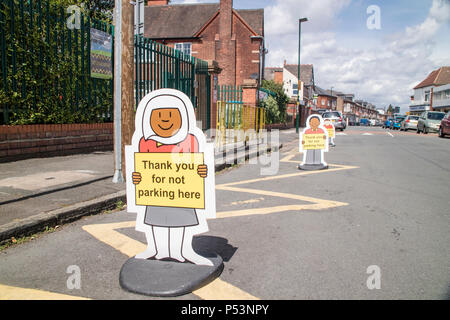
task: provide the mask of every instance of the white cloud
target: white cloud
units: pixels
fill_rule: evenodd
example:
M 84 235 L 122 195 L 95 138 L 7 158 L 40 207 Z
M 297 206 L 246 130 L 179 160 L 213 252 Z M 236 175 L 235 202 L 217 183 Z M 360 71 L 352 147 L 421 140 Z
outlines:
M 291 63 L 297 63 L 298 55 L 298 18 L 306 15 L 309 19 L 302 31 L 301 63 L 314 63 L 316 83 L 325 89 L 333 86 L 335 90 L 353 93 L 359 97 L 382 107 L 392 103 L 402 106 L 404 111 L 409 102 L 409 97 L 412 93 L 412 87 L 419 82 L 430 72 L 441 64 L 450 64 L 450 56 L 445 52 L 436 55 L 436 48 L 445 49 L 447 45 L 438 44 L 444 39 L 438 39 L 439 30 L 450 21 L 450 0 L 434 0 L 425 20 L 418 25 L 406 27 L 404 31 L 386 38 L 375 46 L 359 43 L 343 45 L 334 29 L 339 13 L 349 5 L 351 1 L 305 1 L 283 0 L 265 8 L 265 29 L 269 51 L 267 66 L 281 66 L 284 59 Z

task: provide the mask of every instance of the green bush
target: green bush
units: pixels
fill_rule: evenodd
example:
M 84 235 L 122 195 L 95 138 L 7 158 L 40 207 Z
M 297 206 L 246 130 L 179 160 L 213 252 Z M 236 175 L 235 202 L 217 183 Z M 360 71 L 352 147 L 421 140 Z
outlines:
M 1 54 L 0 78 L 2 83 L 0 87 L 0 109 L 9 110 L 7 122 L 5 118 L 2 123 L 15 124 L 39 124 L 84 123 L 102 122 L 111 120 L 110 112 L 112 105 L 112 80 L 90 79 L 89 60 L 89 29 L 87 25 L 87 18 L 84 17 L 84 30 L 69 30 L 66 25 L 67 14 L 65 5 L 70 2 L 63 0 L 42 1 L 39 8 L 39 1 L 14 0 L 14 6 L 12 15 L 9 1 L 0 3 L 0 37 L 0 45 L 4 46 L 6 55 Z M 6 75 L 1 71 L 6 68 Z
M 284 93 L 283 85 L 276 82 L 272 80 L 262 80 L 262 88 L 269 90 L 275 94 L 275 96 L 270 96 L 265 100 L 260 102 L 260 106 L 267 108 L 268 112 L 267 119 L 269 123 L 281 123 L 286 121 L 286 106 L 289 100 L 288 96 Z

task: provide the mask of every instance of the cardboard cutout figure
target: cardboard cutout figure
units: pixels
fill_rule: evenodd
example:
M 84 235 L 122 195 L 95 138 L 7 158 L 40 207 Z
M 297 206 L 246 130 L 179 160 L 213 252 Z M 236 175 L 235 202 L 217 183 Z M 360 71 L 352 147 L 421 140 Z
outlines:
M 299 148 L 300 152 L 303 152 L 303 162 L 299 165 L 299 169 L 304 170 L 319 170 L 328 168 L 328 166 L 324 159 L 324 152 L 328 152 L 328 131 L 324 126 L 322 116 L 315 114 L 308 117 L 307 122 L 307 127 L 300 133 L 299 144 Z
M 324 126 L 327 130 L 328 131 L 329 143 L 330 146 L 335 147 L 335 127 L 333 123 L 330 119 L 325 119 L 324 122 Z
M 206 218 L 215 218 L 216 207 L 215 198 L 214 151 L 212 144 L 207 143 L 203 132 L 197 128 L 193 106 L 189 98 L 182 92 L 171 89 L 162 89 L 151 92 L 142 99 L 137 108 L 135 120 L 135 129 L 131 146 L 126 146 L 127 211 L 137 213 L 136 230 L 144 232 L 148 243 L 147 249 L 134 258 L 139 259 L 148 259 L 153 257 L 159 260 L 167 258 L 171 258 L 181 262 L 188 261 L 198 265 L 213 266 L 210 260 L 196 253 L 192 247 L 193 236 L 208 231 Z

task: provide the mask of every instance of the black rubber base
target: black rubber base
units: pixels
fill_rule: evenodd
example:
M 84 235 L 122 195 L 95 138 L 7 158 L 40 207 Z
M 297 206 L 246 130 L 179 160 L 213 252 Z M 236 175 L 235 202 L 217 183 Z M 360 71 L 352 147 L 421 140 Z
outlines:
M 298 164 L 298 169 L 301 170 L 311 171 L 316 170 L 321 170 L 328 169 L 328 165 L 318 164 L 320 165 L 304 164 L 300 164 L 299 166 Z
M 222 258 L 215 254 L 201 254 L 213 262 L 214 266 L 201 266 L 186 262 L 182 263 L 170 260 L 160 260 L 150 259 L 150 260 L 131 258 L 125 262 L 120 271 L 119 281 L 122 288 L 128 291 L 149 296 L 164 297 L 172 297 L 184 295 L 201 288 L 220 276 L 224 267 Z

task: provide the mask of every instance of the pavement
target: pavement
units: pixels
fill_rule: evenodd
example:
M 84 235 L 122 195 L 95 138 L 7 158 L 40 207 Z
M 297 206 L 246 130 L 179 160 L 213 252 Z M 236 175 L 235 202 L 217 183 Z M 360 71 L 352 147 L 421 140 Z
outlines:
M 208 221 L 209 231 L 194 238 L 193 245 L 197 251 L 205 247 L 223 257 L 225 267 L 219 278 L 202 288 L 176 299 L 185 300 L 278 299 L 450 299 L 450 225 L 448 189 L 450 178 L 450 138 L 441 139 L 434 135 L 419 135 L 375 128 L 352 127 L 337 133 L 336 146 L 325 155 L 330 169 L 313 172 L 298 171 L 297 166 L 301 159 L 298 149 L 298 137 L 293 130 L 280 131 L 280 138 L 283 148 L 271 155 L 271 162 L 263 157 L 220 171 L 216 176 L 217 217 Z M 136 215 L 122 210 L 85 217 L 29 241 L 0 250 L 0 298 L 47 299 L 159 299 L 126 292 L 119 285 L 119 273 L 122 266 L 129 258 L 146 249 L 145 236 L 134 228 Z M 76 288 L 69 286 L 73 268 L 78 268 L 81 281 Z M 269 175 L 265 169 L 273 165 L 276 170 Z M 380 286 L 371 286 L 375 275 Z
M 48 228 L 71 222 L 83 216 L 96 214 L 119 207 L 125 202 L 125 183 L 112 183 L 114 171 L 114 155 L 111 151 L 46 158 L 37 158 L 5 163 L 0 163 L 0 243 L 39 232 Z M 216 172 L 236 164 L 250 158 L 257 157 L 260 152 L 266 152 L 273 147 L 280 148 L 283 144 L 270 145 L 266 142 L 252 140 L 244 146 L 244 143 L 228 144 L 220 148 L 215 148 Z

